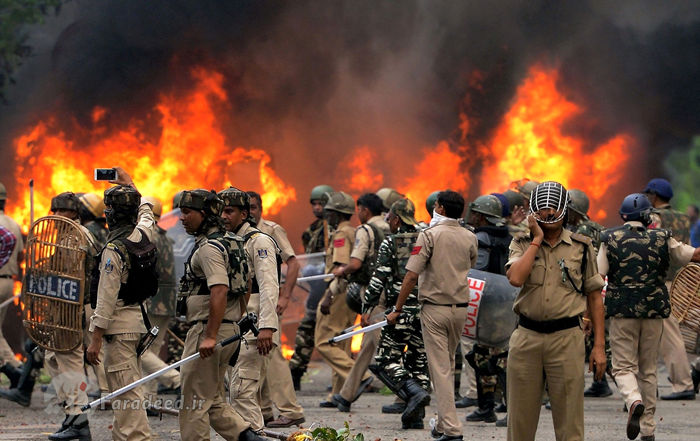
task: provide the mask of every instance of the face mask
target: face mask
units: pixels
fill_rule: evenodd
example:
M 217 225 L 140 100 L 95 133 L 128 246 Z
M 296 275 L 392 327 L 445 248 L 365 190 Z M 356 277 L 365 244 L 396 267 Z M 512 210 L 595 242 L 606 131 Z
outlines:
M 449 219 L 448 217 L 441 215 L 435 211 L 435 208 L 433 211 L 433 216 L 430 222 L 429 226 L 432 227 L 441 223 Z

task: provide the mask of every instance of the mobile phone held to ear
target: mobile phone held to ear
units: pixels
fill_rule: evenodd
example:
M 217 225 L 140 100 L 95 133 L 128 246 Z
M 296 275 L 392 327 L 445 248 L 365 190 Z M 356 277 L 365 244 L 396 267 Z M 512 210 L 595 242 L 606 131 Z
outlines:
M 117 172 L 115 168 L 95 168 L 94 171 L 94 179 L 97 181 L 113 181 L 117 179 Z

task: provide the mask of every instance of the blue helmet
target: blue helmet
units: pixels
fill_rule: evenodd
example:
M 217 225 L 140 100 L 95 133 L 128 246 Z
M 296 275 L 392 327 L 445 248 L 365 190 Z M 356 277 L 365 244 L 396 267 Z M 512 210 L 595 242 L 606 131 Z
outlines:
M 491 193 L 491 195 L 496 196 L 499 200 L 501 203 L 502 207 L 502 211 L 501 216 L 503 217 L 507 217 L 511 214 L 509 201 L 505 195 L 500 193 Z
M 651 203 L 644 193 L 634 193 L 625 197 L 620 207 L 619 214 L 624 221 L 643 221 L 647 218 L 648 214 L 651 209 Z
M 673 197 L 673 192 L 671 184 L 666 179 L 658 178 L 653 178 L 647 185 L 643 191 L 643 193 L 650 193 L 658 195 L 664 199 L 669 200 Z

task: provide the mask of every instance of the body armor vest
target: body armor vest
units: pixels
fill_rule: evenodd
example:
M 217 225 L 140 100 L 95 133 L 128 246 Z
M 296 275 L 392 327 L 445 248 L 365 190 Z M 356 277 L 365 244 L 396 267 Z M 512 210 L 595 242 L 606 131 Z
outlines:
M 371 241 L 368 254 L 365 257 L 359 270 L 349 275 L 348 280 L 351 283 L 356 283 L 363 286 L 367 286 L 376 267 L 376 263 L 378 254 L 379 247 L 384 238 L 384 234 L 380 230 L 370 223 L 367 223 L 360 226 L 368 233 Z M 369 234 L 370 229 L 373 234 Z
M 670 313 L 670 304 L 669 295 L 664 282 L 669 268 L 670 258 L 668 244 L 669 232 L 665 230 L 623 225 L 623 226 L 606 230 L 601 235 L 601 243 L 606 244 L 608 250 L 607 254 L 609 262 L 608 283 L 606 298 L 606 313 L 607 317 L 630 318 L 667 318 Z

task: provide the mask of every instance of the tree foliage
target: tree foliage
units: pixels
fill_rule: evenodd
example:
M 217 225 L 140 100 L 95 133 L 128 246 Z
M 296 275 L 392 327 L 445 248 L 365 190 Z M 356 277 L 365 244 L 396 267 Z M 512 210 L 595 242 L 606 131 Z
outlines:
M 674 194 L 672 203 L 675 209 L 683 210 L 690 204 L 698 204 L 700 201 L 700 136 L 695 136 L 687 150 L 676 149 L 667 158 L 664 165 L 670 177 L 673 186 Z

